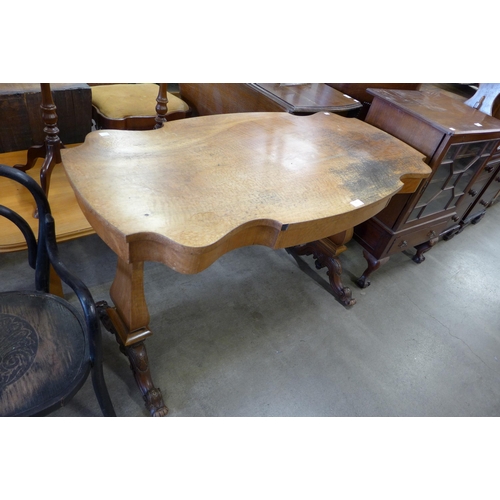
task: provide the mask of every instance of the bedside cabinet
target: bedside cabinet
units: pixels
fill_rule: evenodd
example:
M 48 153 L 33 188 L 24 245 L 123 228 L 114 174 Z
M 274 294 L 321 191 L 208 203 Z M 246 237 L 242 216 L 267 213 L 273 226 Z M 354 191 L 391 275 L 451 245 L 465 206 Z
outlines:
M 478 222 L 498 194 L 500 183 L 500 121 L 470 107 L 458 100 L 436 91 L 416 91 L 369 89 L 374 98 L 365 121 L 370 124 L 391 134 L 421 152 L 432 172 L 413 194 L 396 194 L 384 210 L 364 223 L 355 227 L 354 237 L 364 248 L 363 254 L 369 266 L 356 283 L 363 288 L 370 284 L 368 277 L 394 254 L 415 247 L 416 253 L 412 259 L 418 264 L 425 260 L 424 254 L 441 238 L 449 239 L 461 231 L 470 223 Z

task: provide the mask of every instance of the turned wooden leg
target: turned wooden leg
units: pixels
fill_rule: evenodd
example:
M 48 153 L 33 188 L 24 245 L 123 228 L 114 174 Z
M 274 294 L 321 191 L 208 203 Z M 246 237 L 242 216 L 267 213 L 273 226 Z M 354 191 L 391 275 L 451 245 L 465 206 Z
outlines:
M 31 169 L 35 164 L 37 159 L 44 158 L 43 164 L 41 168 L 40 177 L 41 186 L 45 193 L 48 194 L 50 183 L 50 179 L 51 173 L 55 165 L 61 163 L 61 159 L 60 150 L 64 147 L 58 135 L 59 131 L 57 124 L 58 119 L 56 111 L 56 107 L 53 101 L 50 84 L 46 83 L 41 83 L 42 103 L 40 107 L 42 111 L 42 118 L 46 135 L 44 144 L 35 146 L 28 149 L 27 162 L 25 165 L 14 165 L 14 168 L 24 171 Z
M 167 91 L 168 87 L 168 83 L 160 83 L 158 95 L 156 100 L 157 104 L 155 109 L 156 111 L 155 124 L 154 129 L 161 128 L 166 121 L 167 123 L 168 102 Z
M 145 343 L 145 339 L 153 334 L 148 328 L 149 314 L 145 300 L 143 282 L 143 262 L 129 264 L 118 258 L 117 272 L 110 291 L 110 295 L 115 307 L 110 307 L 104 302 L 99 303 L 98 308 L 101 319 L 106 329 L 115 335 L 121 350 L 128 358 L 137 384 L 142 394 L 146 407 L 152 416 L 165 416 L 169 412 L 164 403 L 160 389 L 155 386 L 152 380 Z
M 368 287 L 371 283 L 367 278 L 382 265 L 386 263 L 390 259 L 387 257 L 381 259 L 377 259 L 372 255 L 368 251 L 364 250 L 363 255 L 367 262 L 368 266 L 361 277 L 357 279 L 356 283 L 360 288 L 364 288 Z
M 326 267 L 328 270 L 327 274 L 329 278 L 331 288 L 335 296 L 339 302 L 346 306 L 351 306 L 356 304 L 356 299 L 352 298 L 352 293 L 350 289 L 344 286 L 341 279 L 342 271 L 342 267 L 340 261 L 337 256 L 338 250 L 333 242 L 328 239 L 320 240 L 291 248 L 290 250 L 297 255 L 312 255 L 315 260 L 316 269 L 320 269 Z

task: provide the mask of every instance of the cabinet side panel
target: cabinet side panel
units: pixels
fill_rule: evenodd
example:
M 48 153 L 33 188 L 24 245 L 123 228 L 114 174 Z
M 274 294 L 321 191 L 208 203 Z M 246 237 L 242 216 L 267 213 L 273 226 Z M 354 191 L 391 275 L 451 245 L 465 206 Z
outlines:
M 385 225 L 390 228 L 395 229 L 400 218 L 400 214 L 402 213 L 413 194 L 396 194 L 390 201 L 387 207 L 377 214 L 375 218 L 382 222 Z
M 385 131 L 421 152 L 427 157 L 427 164 L 429 162 L 443 138 L 443 133 L 423 121 L 418 119 L 399 109 L 387 102 L 376 97 L 373 101 L 365 121 L 374 126 Z

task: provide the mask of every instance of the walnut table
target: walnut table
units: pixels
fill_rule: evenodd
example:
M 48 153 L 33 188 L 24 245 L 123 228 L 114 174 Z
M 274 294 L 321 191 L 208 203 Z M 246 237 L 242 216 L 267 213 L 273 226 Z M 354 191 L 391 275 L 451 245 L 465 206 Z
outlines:
M 264 245 L 274 249 L 293 247 L 316 241 L 329 241 L 328 237 L 348 230 L 379 212 L 404 185 L 413 186 L 429 175 L 430 169 L 423 161 L 422 154 L 386 133 L 360 121 L 326 113 L 301 117 L 286 113 L 270 112 L 204 116 L 166 123 L 161 129 L 147 131 L 97 131 L 89 134 L 83 145 L 62 151 L 64 167 L 83 212 L 97 233 L 118 256 L 117 273 L 110 292 L 114 307 L 104 306 L 113 324 L 108 323 L 129 359 L 146 404 L 152 415 L 165 415 L 167 411 L 160 392 L 153 384 L 149 370 L 144 340 L 151 335 L 143 285 L 144 261 L 159 261 L 182 273 L 199 273 L 228 251 L 248 245 Z

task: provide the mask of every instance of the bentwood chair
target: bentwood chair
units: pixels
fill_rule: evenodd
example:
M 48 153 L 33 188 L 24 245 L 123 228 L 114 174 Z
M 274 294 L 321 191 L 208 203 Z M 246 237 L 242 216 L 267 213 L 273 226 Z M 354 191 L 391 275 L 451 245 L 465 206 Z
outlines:
M 139 84 L 101 84 L 97 85 L 91 84 L 93 116 L 97 129 L 144 130 L 148 130 L 160 126 L 157 119 L 157 115 L 163 116 L 163 121 L 172 121 L 190 116 L 190 108 L 182 99 L 167 91 L 167 84 L 137 83 Z
M 94 390 L 102 412 L 106 416 L 115 416 L 103 375 L 100 326 L 95 304 L 89 290 L 80 279 L 70 273 L 59 257 L 55 236 L 55 225 L 46 196 L 36 181 L 25 173 L 12 167 L 0 165 L 0 176 L 13 181 L 12 188 L 20 190 L 27 189 L 35 200 L 38 211 L 38 239 L 35 235 L 28 222 L 10 208 L 0 205 L 0 215 L 7 218 L 19 228 L 26 240 L 28 251 L 28 263 L 35 271 L 34 290 L 0 292 L 0 416 L 33 416 L 44 415 L 66 404 L 78 392 L 91 372 Z M 81 310 L 66 300 L 49 292 L 49 274 L 51 267 L 61 280 L 71 288 L 78 299 Z

